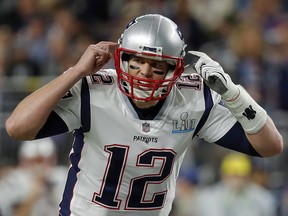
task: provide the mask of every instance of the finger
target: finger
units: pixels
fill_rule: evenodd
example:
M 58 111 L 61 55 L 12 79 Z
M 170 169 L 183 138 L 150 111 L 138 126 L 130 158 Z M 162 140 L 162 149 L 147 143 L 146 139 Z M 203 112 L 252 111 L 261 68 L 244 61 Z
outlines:
M 202 52 L 198 51 L 188 51 L 189 54 L 194 55 L 199 57 L 210 58 L 208 55 Z
M 95 64 L 100 67 L 102 67 L 109 62 L 113 55 L 109 52 L 103 52 L 101 55 L 97 56 L 96 55 L 96 60 Z
M 97 45 L 93 45 L 90 47 L 93 47 L 94 51 L 93 50 L 96 59 L 100 60 L 99 61 L 103 59 L 104 58 L 102 57 L 107 58 L 105 57 L 110 55 L 109 49 L 110 48 L 103 45 L 95 44 Z
M 98 45 L 104 45 L 108 47 L 108 51 L 109 50 L 112 52 L 119 47 L 119 44 L 114 42 L 108 41 L 102 41 L 97 44 Z
M 192 64 L 192 68 L 193 68 L 195 72 L 197 72 L 196 67 L 195 68 L 196 63 L 194 63 Z
M 110 41 L 102 41 L 96 44 L 106 44 L 110 46 L 115 46 L 120 45 L 118 43 Z
M 201 75 L 205 80 L 209 80 L 211 76 L 212 77 L 214 78 L 211 78 L 211 83 L 213 80 L 220 79 L 224 81 L 226 80 L 222 73 L 221 73 L 217 71 L 215 71 L 215 68 L 208 65 L 202 65 L 201 71 Z
M 102 55 L 102 51 L 106 52 L 107 55 L 108 53 L 108 57 L 109 59 L 105 62 L 108 62 L 111 58 L 113 55 L 115 51 L 119 46 L 119 44 L 117 43 L 112 42 L 108 42 L 104 41 L 106 42 L 101 42 L 93 46 L 98 50 L 101 51 L 100 55 Z M 105 55 L 104 52 L 103 55 Z
M 102 66 L 107 63 L 110 59 L 110 53 L 104 53 L 96 57 L 96 64 L 98 65 L 102 65 Z
M 108 63 L 112 57 L 112 54 L 110 52 L 109 54 L 105 60 L 104 63 L 104 65 Z
M 194 65 L 196 72 L 204 78 L 203 75 L 204 70 L 203 72 L 203 66 L 207 65 L 206 64 L 206 63 L 203 58 L 199 58 L 199 59 Z
M 119 46 L 119 44 L 117 43 L 112 42 L 110 43 L 109 44 L 109 49 L 111 53 L 115 53 L 114 52 Z
M 216 71 L 212 73 L 211 72 L 211 76 L 214 76 L 221 80 L 223 83 L 227 83 L 227 81 L 226 77 L 223 75 L 224 74 Z

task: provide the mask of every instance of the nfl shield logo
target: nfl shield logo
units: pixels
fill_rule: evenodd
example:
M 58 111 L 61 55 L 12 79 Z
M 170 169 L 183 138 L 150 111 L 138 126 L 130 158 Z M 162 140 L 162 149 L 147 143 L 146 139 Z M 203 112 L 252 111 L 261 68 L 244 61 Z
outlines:
M 150 124 L 148 123 L 142 123 L 142 130 L 143 132 L 148 133 L 150 130 Z

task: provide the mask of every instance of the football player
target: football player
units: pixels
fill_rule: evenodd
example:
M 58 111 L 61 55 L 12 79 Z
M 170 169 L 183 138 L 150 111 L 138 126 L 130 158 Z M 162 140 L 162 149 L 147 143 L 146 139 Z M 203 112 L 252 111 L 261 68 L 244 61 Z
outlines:
M 149 14 L 135 18 L 125 29 L 118 42 L 101 42 L 89 46 L 76 65 L 70 68 L 61 75 L 20 102 L 6 122 L 7 133 L 14 139 L 36 139 L 67 132 L 73 132 L 75 137 L 70 156 L 71 163 L 59 215 L 90 215 L 105 216 L 103 215 L 126 216 L 131 215 L 168 216 L 175 194 L 176 181 L 183 158 L 195 135 L 205 140 L 249 155 L 267 157 L 279 154 L 283 148 L 283 140 L 271 119 L 263 108 L 257 104 L 241 86 L 235 85 L 219 64 L 203 53 L 189 50 L 189 55 L 198 57 L 198 61 L 193 66 L 196 72 L 189 74 L 184 62 L 186 44 L 180 31 L 176 24 L 166 17 L 156 14 Z M 102 69 L 114 53 L 115 69 Z

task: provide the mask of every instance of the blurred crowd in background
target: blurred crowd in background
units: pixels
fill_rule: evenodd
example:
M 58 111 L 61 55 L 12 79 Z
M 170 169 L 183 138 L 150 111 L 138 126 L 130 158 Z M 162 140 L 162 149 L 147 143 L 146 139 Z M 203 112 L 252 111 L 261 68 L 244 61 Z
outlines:
M 20 100 L 27 95 L 75 64 L 89 44 L 105 40 L 116 42 L 128 23 L 137 16 L 148 13 L 158 13 L 169 17 L 179 25 L 187 44 L 187 50 L 197 50 L 205 52 L 224 67 L 225 72 L 229 73 L 234 82 L 243 85 L 257 102 L 264 107 L 275 122 L 286 143 L 288 139 L 288 0 L 282 0 L 116 0 L 0 0 L 0 193 L 9 206 L 7 194 L 13 194 L 13 189 L 20 193 L 10 204 L 11 209 L 2 209 L 2 215 L 45 215 L 32 208 L 36 201 L 46 200 L 46 206 L 57 208 L 48 196 L 47 190 L 58 185 L 47 180 L 45 176 L 51 176 L 51 174 L 39 174 L 39 166 L 35 175 L 35 164 L 46 164 L 43 156 L 37 156 L 33 163 L 34 188 L 24 187 L 21 194 L 20 185 L 13 187 L 13 177 L 21 174 L 18 170 L 23 168 L 21 156 L 25 155 L 21 149 L 24 144 L 10 139 L 4 130 L 4 121 Z M 286 147 L 281 155 L 269 159 L 243 157 L 234 155 L 229 163 L 231 167 L 223 168 L 225 160 L 232 153 L 228 150 L 199 140 L 195 140 L 184 161 L 180 175 L 178 190 L 175 203 L 171 216 L 288 216 L 288 153 Z M 52 137 L 54 152 L 57 156 L 49 166 L 60 168 L 69 166 L 68 156 L 73 138 L 70 133 Z M 228 185 L 238 188 L 231 191 L 224 189 L 228 174 L 232 176 Z M 185 58 L 187 65 L 194 62 L 188 54 Z M 112 60 L 106 67 L 114 67 Z M 38 198 L 46 194 L 45 200 Z M 63 173 L 57 172 L 60 179 Z M 259 207 L 263 212 L 255 210 Z

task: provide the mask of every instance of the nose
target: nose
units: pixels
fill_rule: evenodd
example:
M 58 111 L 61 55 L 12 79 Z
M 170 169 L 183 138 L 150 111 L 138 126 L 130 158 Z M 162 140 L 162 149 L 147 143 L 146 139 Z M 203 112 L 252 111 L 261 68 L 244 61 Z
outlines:
M 140 74 L 145 78 L 151 78 L 153 73 L 152 72 L 152 68 L 149 63 L 144 63 L 141 67 L 141 69 Z

